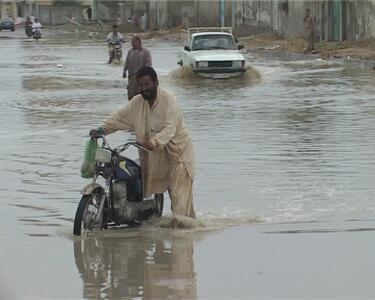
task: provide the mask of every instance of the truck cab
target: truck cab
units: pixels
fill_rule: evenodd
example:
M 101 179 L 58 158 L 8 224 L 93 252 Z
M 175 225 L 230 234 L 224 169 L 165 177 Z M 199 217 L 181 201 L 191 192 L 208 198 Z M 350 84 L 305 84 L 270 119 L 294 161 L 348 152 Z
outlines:
M 182 38 L 185 46 L 179 51 L 178 58 L 178 64 L 181 66 L 190 66 L 195 73 L 202 77 L 209 78 L 227 78 L 239 76 L 246 70 L 245 65 L 246 64 L 244 56 L 238 51 L 244 47 L 242 45 L 237 46 L 236 41 L 232 33 L 232 29 L 229 27 L 201 27 L 197 28 L 191 28 L 182 31 Z

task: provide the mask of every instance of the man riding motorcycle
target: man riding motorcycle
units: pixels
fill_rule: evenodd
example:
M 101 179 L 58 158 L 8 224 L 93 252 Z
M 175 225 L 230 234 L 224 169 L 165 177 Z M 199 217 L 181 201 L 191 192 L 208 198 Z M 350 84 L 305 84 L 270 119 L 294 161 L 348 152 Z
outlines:
M 121 33 L 118 32 L 118 27 L 117 25 L 113 25 L 112 28 L 112 32 L 110 32 L 107 36 L 106 40 L 108 44 L 109 50 L 109 59 L 108 64 L 112 63 L 115 57 L 115 46 L 117 45 L 121 48 L 124 41 L 124 39 Z
M 33 34 L 33 30 L 32 25 L 33 27 L 33 22 L 30 17 L 27 17 L 26 21 L 25 22 L 25 32 L 28 37 L 31 38 Z
M 41 38 L 41 30 L 42 26 L 41 23 L 40 23 L 38 18 L 35 18 L 35 19 L 32 25 L 33 38 L 37 39 Z

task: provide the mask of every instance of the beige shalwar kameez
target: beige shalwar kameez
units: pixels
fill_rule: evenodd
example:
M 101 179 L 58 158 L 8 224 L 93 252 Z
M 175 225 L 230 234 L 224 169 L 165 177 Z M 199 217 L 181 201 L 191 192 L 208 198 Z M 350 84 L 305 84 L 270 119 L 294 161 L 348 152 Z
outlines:
M 303 21 L 304 22 L 305 30 L 305 38 L 307 45 L 306 53 L 307 52 L 312 52 L 310 51 L 314 50 L 315 32 L 315 24 L 314 17 L 310 15 L 310 16 L 305 17 Z
M 191 217 L 195 217 L 193 205 L 193 193 L 192 189 L 195 172 L 194 152 L 191 138 L 185 126 L 181 109 L 175 97 L 171 93 L 159 87 L 156 98 L 152 108 L 140 93 L 124 106 L 105 119 L 104 123 L 102 126 L 108 134 L 118 130 L 129 130 L 134 131 L 138 142 L 142 142 L 148 138 L 154 146 L 154 149 L 148 153 L 141 151 L 141 158 L 142 174 L 144 185 L 144 194 L 146 197 L 152 194 L 163 193 L 168 189 L 172 204 L 172 211 L 174 215 L 181 215 Z

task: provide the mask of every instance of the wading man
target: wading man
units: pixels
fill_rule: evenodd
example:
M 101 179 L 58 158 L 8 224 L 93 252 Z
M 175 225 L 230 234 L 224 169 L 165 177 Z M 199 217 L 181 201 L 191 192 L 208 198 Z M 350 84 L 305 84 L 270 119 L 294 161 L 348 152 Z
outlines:
M 136 77 L 136 74 L 139 69 L 146 66 L 151 67 L 152 65 L 152 61 L 150 51 L 142 46 L 141 40 L 138 36 L 134 36 L 131 41 L 132 47 L 128 52 L 124 65 L 123 74 L 123 78 L 126 78 L 128 72 L 128 83 L 127 87 L 128 95 L 128 100 L 131 100 L 135 95 L 139 94 L 140 90 Z
M 311 53 L 314 49 L 315 29 L 315 22 L 314 18 L 311 14 L 311 13 L 310 9 L 306 9 L 305 16 L 303 20 L 305 31 L 305 37 L 307 44 L 307 48 L 305 51 L 305 53 Z
M 124 106 L 105 119 L 102 127 L 90 131 L 91 137 L 97 137 L 101 134 L 109 134 L 119 130 L 135 131 L 137 142 L 150 152 L 140 151 L 142 174 L 144 189 L 144 196 L 163 193 L 168 190 L 171 200 L 173 215 L 180 215 L 195 218 L 195 214 L 193 206 L 193 182 L 195 170 L 194 163 L 194 152 L 191 138 L 185 126 L 181 109 L 175 97 L 169 92 L 159 87 L 157 75 L 153 67 L 144 67 L 137 71 L 136 78 L 140 88 L 140 93 Z

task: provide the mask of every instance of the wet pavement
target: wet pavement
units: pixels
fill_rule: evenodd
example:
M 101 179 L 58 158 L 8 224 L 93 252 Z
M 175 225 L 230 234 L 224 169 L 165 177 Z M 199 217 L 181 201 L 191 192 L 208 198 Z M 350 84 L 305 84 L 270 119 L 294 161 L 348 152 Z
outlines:
M 324 222 L 362 220 L 372 229 L 375 212 L 375 164 L 374 142 L 375 138 L 375 71 L 321 61 L 283 61 L 247 56 L 248 61 L 257 71 L 251 69 L 246 80 L 199 80 L 177 69 L 178 42 L 154 39 L 144 42 L 152 54 L 155 68 L 159 74 L 161 86 L 171 90 L 178 98 L 194 142 L 197 164 L 197 175 L 195 183 L 195 204 L 199 217 L 210 229 L 221 230 L 233 225 L 241 225 L 237 232 L 232 228 L 226 236 L 201 229 L 184 234 L 170 230 L 147 228 L 125 232 L 117 230 L 82 240 L 72 237 L 73 219 L 82 188 L 88 181 L 78 176 L 88 130 L 97 126 L 104 117 L 127 101 L 125 85 L 120 66 L 107 65 L 105 44 L 96 40 L 54 35 L 46 30 L 46 38 L 37 42 L 24 38 L 22 32 L 0 32 L 0 134 L 1 196 L 0 227 L 2 269 L 0 273 L 0 296 L 31 298 L 173 298 L 197 298 L 220 297 L 211 287 L 212 283 L 224 284 L 210 279 L 215 273 L 215 265 L 208 265 L 211 271 L 207 273 L 204 261 L 214 250 L 215 233 L 220 235 L 221 241 L 233 243 L 232 252 L 237 250 L 231 232 L 246 239 L 246 228 L 274 224 Z M 260 293 L 250 293 L 248 288 L 236 289 L 233 285 L 222 297 L 260 297 Z M 110 135 L 110 143 L 116 145 L 131 137 L 127 132 Z M 225 249 L 215 249 L 224 255 L 220 260 L 231 261 L 231 255 L 226 256 Z M 372 289 L 363 289 L 363 297 L 371 295 Z M 165 213 L 170 214 L 168 200 Z M 230 276 L 237 276 L 234 267 Z

